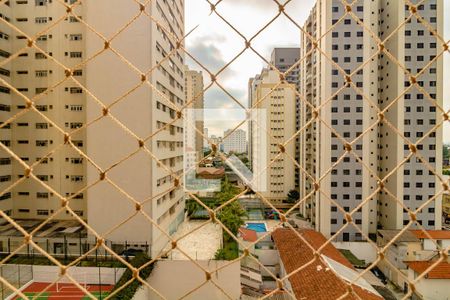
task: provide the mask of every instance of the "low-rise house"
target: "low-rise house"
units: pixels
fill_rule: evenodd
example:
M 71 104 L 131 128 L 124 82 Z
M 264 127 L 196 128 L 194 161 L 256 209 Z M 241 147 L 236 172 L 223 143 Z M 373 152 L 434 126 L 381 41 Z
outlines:
M 393 240 L 391 246 L 387 248 L 384 258 L 390 262 L 382 261 L 377 264 L 377 265 L 383 273 L 390 281 L 399 286 L 404 287 L 400 282 L 402 277 L 397 270 L 402 270 L 405 274 L 406 266 L 405 261 L 419 259 L 415 257 L 421 250 L 421 241 L 410 231 L 406 231 L 399 235 L 400 230 L 379 230 L 377 237 L 377 247 L 382 248 Z
M 255 291 L 262 292 L 263 290 L 272 289 L 276 286 L 275 281 L 272 277 L 273 275 L 277 276 L 279 273 L 279 258 L 277 250 L 274 249 L 274 245 L 270 235 L 267 235 L 267 232 L 257 232 L 254 230 L 243 227 L 241 227 L 238 234 L 239 242 L 239 251 L 241 255 L 246 248 L 252 255 L 252 256 L 257 258 L 260 264 L 256 263 L 253 259 L 243 259 L 241 265 L 241 283 L 244 289 L 245 288 L 253 289 Z M 261 268 L 261 264 L 265 267 Z
M 290 229 L 277 229 L 272 233 L 272 237 L 280 258 L 280 278 L 289 276 L 287 280 L 283 281 L 283 288 L 293 294 L 298 299 L 313 299 L 322 300 L 337 299 L 341 297 L 346 300 L 351 299 L 379 300 L 384 299 L 380 295 L 365 279 L 361 278 L 357 279 L 359 274 L 345 257 L 330 243 L 323 247 L 320 255 L 316 255 L 315 251 L 319 250 L 328 240 L 320 233 L 310 229 L 298 229 L 296 233 Z
M 417 265 L 432 265 L 439 256 L 439 250 L 450 248 L 450 231 L 438 230 L 407 230 L 400 234 L 401 230 L 378 230 L 377 244 L 380 248 L 384 247 L 391 242 L 385 253 L 385 259 L 378 263 L 378 267 L 390 281 L 402 289 L 406 293 L 408 289 L 408 280 L 416 278 L 412 272 Z M 432 284 L 437 285 L 438 283 L 445 284 L 444 280 Z M 444 263 L 449 264 L 450 260 Z M 440 287 L 445 290 L 445 286 Z
M 438 263 L 435 261 L 409 261 L 411 262 L 406 262 L 408 269 L 407 275 L 410 282 L 416 279 L 425 272 L 425 276 L 418 281 L 415 285 L 415 293 L 412 297 L 413 300 L 417 299 L 438 300 L 450 300 L 450 263 L 445 261 Z M 408 286 L 405 286 L 405 293 L 408 289 Z M 429 272 L 426 272 L 431 266 L 432 268 Z

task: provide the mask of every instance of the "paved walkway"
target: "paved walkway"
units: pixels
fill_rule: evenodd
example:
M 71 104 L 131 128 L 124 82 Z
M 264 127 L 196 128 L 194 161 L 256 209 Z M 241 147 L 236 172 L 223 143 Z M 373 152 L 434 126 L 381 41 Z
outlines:
M 178 246 L 194 260 L 208 260 L 214 258 L 214 255 L 221 245 L 222 237 L 222 229 L 219 225 L 211 223 L 204 225 L 205 221 L 186 221 L 181 224 L 177 232 L 175 233 L 174 238 L 179 238 L 187 233 L 192 232 L 180 240 L 178 242 Z M 178 260 L 189 260 L 186 256 L 177 249 L 174 249 L 169 255 L 169 259 Z M 196 230 L 195 229 L 203 225 L 200 229 Z

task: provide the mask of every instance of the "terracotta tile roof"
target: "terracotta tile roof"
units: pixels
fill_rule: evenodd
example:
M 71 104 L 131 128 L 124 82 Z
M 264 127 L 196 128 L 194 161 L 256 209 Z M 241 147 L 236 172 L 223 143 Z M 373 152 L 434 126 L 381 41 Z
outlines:
M 429 279 L 450 279 L 450 263 L 446 262 L 441 262 L 435 266 L 431 271 L 427 273 L 426 278 Z M 405 262 L 408 266 L 411 269 L 420 274 L 421 274 L 436 262 L 430 261 L 412 261 L 410 262 Z
M 289 281 L 295 294 L 297 299 L 326 300 L 337 299 L 347 292 L 348 286 L 344 280 L 328 268 L 328 266 L 322 260 L 316 259 L 315 261 L 296 273 L 289 277 Z M 314 254 L 310 247 L 290 229 L 277 229 L 271 234 L 278 250 L 285 269 L 288 274 L 307 264 L 315 258 Z M 322 234 L 310 229 L 298 229 L 299 234 L 316 250 L 327 241 Z M 322 250 L 322 254 L 349 268 L 354 269 L 349 261 L 330 243 Z M 356 285 L 352 285 L 354 291 L 360 299 L 369 300 L 380 300 L 384 298 Z M 359 299 L 354 295 L 349 295 L 342 299 L 349 300 Z
M 257 235 L 256 231 L 249 229 L 241 227 L 240 229 L 239 227 L 239 232 L 244 241 L 255 242 L 257 239 Z
M 225 169 L 223 167 L 219 168 L 209 167 L 198 167 L 197 170 L 197 174 L 202 175 L 212 175 L 210 174 L 218 175 L 222 175 L 225 173 Z
M 427 233 L 434 239 L 450 239 L 450 231 L 442 230 L 426 230 Z M 427 239 L 429 238 L 425 233 L 423 230 L 411 230 L 411 231 L 417 238 L 422 239 Z

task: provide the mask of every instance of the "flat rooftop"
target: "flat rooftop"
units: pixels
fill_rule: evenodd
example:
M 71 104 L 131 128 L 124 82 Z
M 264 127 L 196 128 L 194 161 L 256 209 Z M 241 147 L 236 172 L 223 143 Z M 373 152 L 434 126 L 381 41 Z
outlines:
M 64 237 L 71 238 L 80 238 L 80 234 L 82 238 L 87 237 L 87 231 L 78 221 L 74 220 L 52 220 L 43 225 L 33 236 L 37 238 L 60 238 Z M 24 235 L 22 233 L 6 220 L 2 219 L 0 222 L 0 237 L 21 237 Z M 17 219 L 14 221 L 18 224 L 28 232 L 32 231 L 46 220 L 27 220 Z

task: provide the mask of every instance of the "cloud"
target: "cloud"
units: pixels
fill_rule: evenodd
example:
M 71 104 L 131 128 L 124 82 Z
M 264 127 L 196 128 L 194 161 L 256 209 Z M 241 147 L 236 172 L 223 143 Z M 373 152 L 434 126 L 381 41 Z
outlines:
M 276 3 L 272 0 L 244 0 L 246 1 L 238 0 L 224 0 L 218 5 L 223 5 L 225 4 L 229 5 L 233 5 L 236 7 L 242 6 L 246 6 L 259 9 L 265 9 L 272 10 L 277 7 Z
M 230 109 L 235 109 L 241 107 L 230 97 L 222 90 L 216 85 L 214 85 L 205 92 L 204 99 L 205 97 L 204 104 L 205 108 L 210 109 L 224 109 L 222 108 Z M 244 90 L 226 87 L 227 92 L 231 94 L 233 97 L 245 106 L 246 106 L 247 102 L 246 95 L 247 97 L 247 92 Z
M 215 74 L 223 67 L 228 63 L 224 58 L 222 51 L 219 49 L 218 45 L 222 44 L 226 44 L 226 40 L 223 36 L 217 35 L 207 35 L 200 37 L 198 37 L 191 41 L 187 47 L 189 53 L 201 64 L 209 71 Z M 227 79 L 235 75 L 236 73 L 231 67 L 227 67 L 224 71 L 220 73 L 218 79 L 222 82 Z M 187 62 L 190 67 L 194 69 L 200 69 L 201 67 L 194 61 L 188 57 Z M 208 80 L 207 76 L 206 76 L 204 81 Z M 207 75 L 207 71 L 203 73 Z

